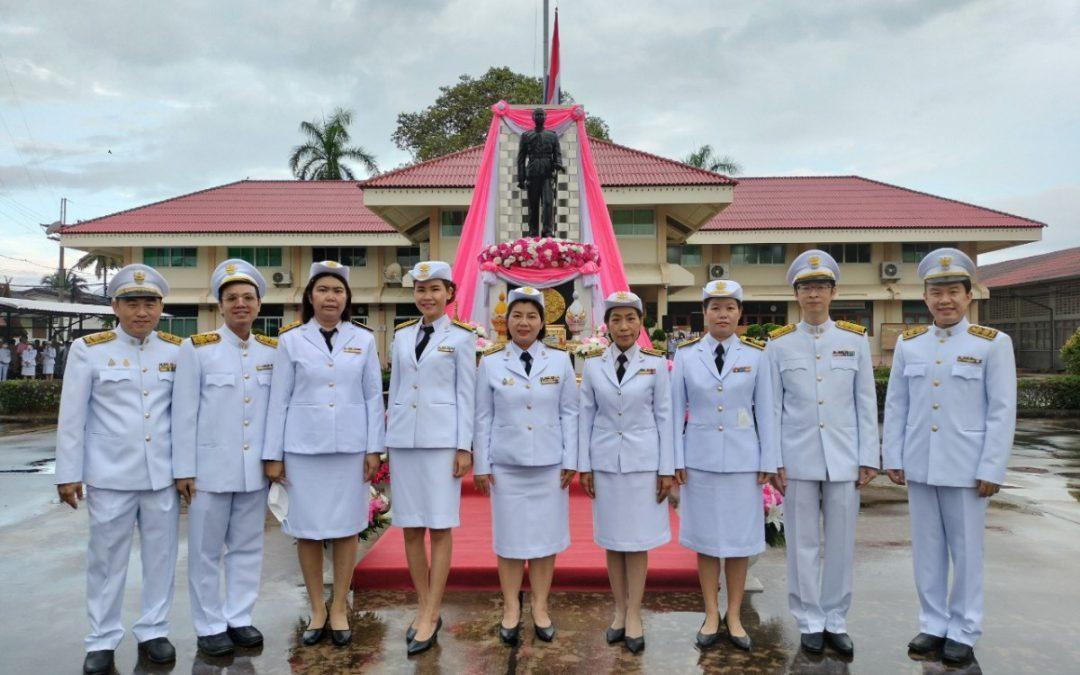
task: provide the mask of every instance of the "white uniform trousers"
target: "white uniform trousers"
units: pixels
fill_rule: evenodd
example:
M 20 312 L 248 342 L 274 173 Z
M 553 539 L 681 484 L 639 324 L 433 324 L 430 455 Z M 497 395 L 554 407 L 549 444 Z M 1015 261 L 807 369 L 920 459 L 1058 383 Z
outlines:
M 168 615 L 172 600 L 178 548 L 179 498 L 174 486 L 156 490 L 127 491 L 103 489 L 86 486 L 86 495 L 90 528 L 87 558 L 87 607 L 91 630 L 85 640 L 87 651 L 116 649 L 124 634 L 121 618 L 124 591 L 134 529 L 138 525 L 142 574 L 141 599 L 141 615 L 132 628 L 138 642 L 166 636 L 169 630 Z
M 841 482 L 788 480 L 784 505 L 789 606 L 801 633 L 815 633 L 824 630 L 834 633 L 846 633 L 846 615 L 851 605 L 856 518 L 861 500 L 854 480 Z M 824 547 L 821 538 L 821 517 L 824 521 Z M 821 561 L 821 549 L 824 548 L 824 570 Z
M 0 381 L 3 381 L 7 379 L 8 369 L 9 368 L 8 364 L 0 364 Z
M 979 497 L 976 488 L 947 487 L 908 482 L 915 582 L 920 602 L 920 632 L 951 639 L 973 647 L 982 633 L 983 601 L 982 557 L 986 507 L 989 500 Z M 952 560 L 953 580 L 951 594 L 948 587 L 950 556 Z
M 259 592 L 262 562 L 267 491 L 263 489 L 249 492 L 227 492 L 221 493 L 197 491 L 188 510 L 188 549 L 189 593 L 196 636 L 207 636 L 222 633 L 229 627 L 252 626 L 252 610 Z M 221 560 L 224 551 L 225 598 L 223 606 L 219 587 Z

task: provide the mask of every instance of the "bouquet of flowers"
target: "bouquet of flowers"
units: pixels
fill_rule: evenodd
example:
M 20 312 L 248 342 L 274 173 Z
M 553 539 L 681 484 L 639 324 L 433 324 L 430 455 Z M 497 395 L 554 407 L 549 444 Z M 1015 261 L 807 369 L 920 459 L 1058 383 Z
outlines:
M 371 536 L 391 524 L 390 503 L 389 498 L 372 486 L 369 493 L 368 512 L 368 527 L 359 534 L 359 538 L 366 541 Z M 386 478 L 388 483 L 389 476 L 387 474 Z M 384 467 L 389 466 L 384 463 Z M 379 471 L 382 472 L 382 466 Z
M 762 489 L 765 518 L 765 539 L 768 546 L 773 547 L 782 547 L 786 544 L 783 521 L 783 495 L 770 483 L 765 483 Z
M 519 267 L 539 270 L 553 268 L 579 268 L 589 263 L 600 264 L 599 250 L 592 244 L 575 242 L 549 237 L 529 237 L 510 242 L 504 242 L 491 245 L 480 253 L 478 259 L 481 265 L 490 264 L 507 268 Z
M 606 348 L 610 343 L 608 339 L 602 335 L 596 335 L 591 337 L 583 338 L 580 344 L 575 347 L 574 352 L 576 355 L 581 356 Z

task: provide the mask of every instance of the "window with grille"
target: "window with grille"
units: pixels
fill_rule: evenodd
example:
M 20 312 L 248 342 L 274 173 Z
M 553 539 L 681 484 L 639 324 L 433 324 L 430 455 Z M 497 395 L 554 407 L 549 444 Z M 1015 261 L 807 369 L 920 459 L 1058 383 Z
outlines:
M 732 246 L 732 265 L 771 264 L 780 265 L 785 263 L 786 253 L 786 246 L 782 244 L 737 244 Z
M 197 267 L 197 248 L 193 247 L 145 247 L 143 251 L 143 263 L 153 268 L 176 267 Z

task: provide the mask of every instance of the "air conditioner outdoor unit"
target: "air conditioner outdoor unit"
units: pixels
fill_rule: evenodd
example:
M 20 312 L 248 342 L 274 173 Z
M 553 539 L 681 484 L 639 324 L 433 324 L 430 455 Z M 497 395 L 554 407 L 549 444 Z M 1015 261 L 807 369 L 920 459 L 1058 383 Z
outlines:
M 710 281 L 725 278 L 727 270 L 723 264 L 714 263 L 709 265 L 708 270 L 708 277 Z
M 272 276 L 272 280 L 275 286 L 283 287 L 292 286 L 292 276 L 291 272 L 285 271 L 274 272 Z
M 894 261 L 885 261 L 881 263 L 880 270 L 880 278 L 884 281 L 898 280 L 902 277 L 901 267 L 901 263 Z

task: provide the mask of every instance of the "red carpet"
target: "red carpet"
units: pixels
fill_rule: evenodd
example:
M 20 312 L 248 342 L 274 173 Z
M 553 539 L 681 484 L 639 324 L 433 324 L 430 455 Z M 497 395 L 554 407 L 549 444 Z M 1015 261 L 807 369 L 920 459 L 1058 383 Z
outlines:
M 462 481 L 461 526 L 453 530 L 454 546 L 448 588 L 454 590 L 484 589 L 495 590 L 499 589 L 495 554 L 492 547 L 491 510 L 489 499 L 475 492 L 471 474 Z M 574 479 L 570 500 L 571 547 L 557 556 L 553 586 L 555 590 L 601 591 L 609 589 L 604 551 L 593 542 L 591 502 Z M 405 557 L 402 529 L 392 526 L 381 537 L 355 569 L 352 583 L 353 589 L 412 589 Z M 650 551 L 647 590 L 694 591 L 699 589 L 696 567 L 696 554 L 678 544 L 678 517 L 671 511 L 672 542 Z

